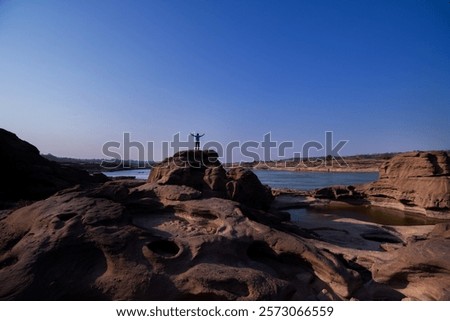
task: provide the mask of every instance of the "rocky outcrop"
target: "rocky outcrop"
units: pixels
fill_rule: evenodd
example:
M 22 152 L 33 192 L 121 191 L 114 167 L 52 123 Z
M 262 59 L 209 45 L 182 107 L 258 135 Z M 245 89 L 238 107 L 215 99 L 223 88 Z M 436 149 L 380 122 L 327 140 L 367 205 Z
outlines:
M 214 151 L 189 150 L 175 153 L 174 155 L 155 165 L 152 169 L 147 182 L 150 183 L 166 184 L 171 185 L 184 185 L 192 187 L 199 190 L 205 190 L 209 185 L 204 179 L 206 170 L 210 168 L 221 167 L 221 164 L 218 160 L 218 154 Z
M 351 186 L 334 186 L 322 188 L 315 190 L 312 194 L 313 197 L 317 199 L 324 199 L 340 201 L 352 204 L 363 204 L 367 202 L 364 194 L 356 190 L 355 187 L 350 185 Z
M 380 170 L 380 177 L 378 181 L 367 185 L 362 188 L 363 192 L 367 195 L 369 201 L 374 205 L 393 208 L 421 213 L 431 217 L 444 218 L 450 218 L 450 158 L 446 152 L 412 152 L 398 155 L 383 164 Z
M 258 178 L 251 170 L 240 167 L 234 168 L 230 168 L 227 172 L 223 167 L 218 159 L 218 154 L 214 151 L 188 150 L 190 151 L 182 151 L 154 166 L 146 183 L 164 185 L 182 185 L 191 187 L 201 192 L 204 197 L 212 197 L 227 198 L 257 209 L 268 209 L 273 199 L 271 189 L 260 182 Z
M 448 290 L 450 287 L 450 260 L 448 259 L 450 255 L 450 223 L 442 223 L 435 226 L 428 237 L 419 239 L 411 238 L 405 246 L 392 253 L 389 259 L 383 261 L 376 264 L 372 267 L 373 276 L 375 281 L 389 285 L 396 288 L 400 288 L 410 299 L 419 300 L 450 300 L 450 293 Z
M 361 283 L 358 272 L 348 268 L 342 258 L 314 246 L 309 233 L 286 221 L 286 216 L 263 211 L 273 200 L 269 189 L 264 187 L 252 172 L 238 168 L 225 171 L 214 152 L 189 151 L 178 153 L 155 167 L 146 184 L 130 180 L 108 182 L 94 185 L 80 185 L 61 191 L 46 199 L 1 215 L 0 222 L 0 299 L 31 300 L 90 300 L 97 299 L 132 300 L 224 299 L 228 300 L 339 299 L 349 299 Z M 41 161 L 35 148 L 32 160 L 39 165 L 50 164 Z M 24 149 L 34 149 L 23 141 Z
M 22 140 L 12 133 L 0 128 L 0 203 L 8 201 L 27 200 L 35 200 L 42 199 L 49 196 L 62 189 L 81 183 L 106 182 L 107 178 L 103 175 L 90 176 L 88 172 L 68 167 L 64 167 L 54 162 L 49 161 L 41 156 L 37 148 L 29 143 Z

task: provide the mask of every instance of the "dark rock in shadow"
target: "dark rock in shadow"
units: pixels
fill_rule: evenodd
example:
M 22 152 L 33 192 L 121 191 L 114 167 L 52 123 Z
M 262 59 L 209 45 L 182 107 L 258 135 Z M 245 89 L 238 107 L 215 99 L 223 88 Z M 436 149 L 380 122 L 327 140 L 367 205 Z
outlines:
M 169 240 L 157 240 L 147 244 L 147 247 L 153 252 L 161 256 L 166 257 L 173 257 L 177 255 L 180 251 L 180 247 L 174 242 Z
M 105 272 L 107 268 L 106 260 L 102 251 L 93 244 L 84 243 L 79 245 L 67 246 L 63 248 L 48 252 L 40 257 L 33 266 L 33 273 L 37 276 L 29 286 L 18 296 L 14 299 L 21 300 L 101 300 L 105 298 L 95 286 L 95 280 Z
M 2 179 L 0 183 L 0 206 L 7 200 L 11 201 L 26 200 L 36 200 L 43 199 L 53 194 L 58 191 L 77 184 L 98 183 L 108 181 L 107 177 L 103 175 L 92 176 L 88 172 L 70 167 L 66 167 L 54 162 L 48 160 L 41 156 L 38 149 L 34 146 L 20 139 L 14 134 L 5 130 L 0 128 L 0 175 Z

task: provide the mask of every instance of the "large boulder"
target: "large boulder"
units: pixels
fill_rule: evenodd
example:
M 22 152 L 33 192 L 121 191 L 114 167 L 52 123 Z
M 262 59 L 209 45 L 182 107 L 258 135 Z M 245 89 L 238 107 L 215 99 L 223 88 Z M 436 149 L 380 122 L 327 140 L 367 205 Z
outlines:
M 47 197 L 62 189 L 81 183 L 106 182 L 107 178 L 102 175 L 92 176 L 88 172 L 68 167 L 64 167 L 54 162 L 49 161 L 41 156 L 38 149 L 29 143 L 18 138 L 15 134 L 0 128 L 0 201 L 34 200 L 42 199 Z
M 217 166 L 219 167 L 210 167 L 205 170 L 204 179 L 204 181 L 211 190 L 222 194 L 226 193 L 226 185 L 228 181 L 227 174 L 226 170 L 221 166 Z
M 176 185 L 186 185 L 201 190 L 205 188 L 207 184 L 204 180 L 205 172 L 207 168 L 222 166 L 218 160 L 218 154 L 214 151 L 189 150 L 175 153 L 174 155 L 155 165 L 152 169 L 148 178 L 147 182 L 152 183 Z
M 450 158 L 446 152 L 411 152 L 398 155 L 383 164 L 380 170 L 380 176 L 379 180 L 363 187 L 363 192 L 368 195 L 368 200 L 374 205 L 394 208 L 421 213 L 431 217 L 444 218 L 450 218 Z
M 228 196 L 233 200 L 247 205 L 251 207 L 265 209 L 269 208 L 273 199 L 272 193 L 270 187 L 262 184 L 261 183 L 256 175 L 250 170 L 240 167 L 228 169 L 227 177 L 231 180 L 225 185 L 228 192 Z
M 240 167 L 225 170 L 218 159 L 218 154 L 214 151 L 189 150 L 176 153 L 173 156 L 154 166 L 147 181 L 148 184 L 171 185 L 178 185 L 191 187 L 201 192 L 203 197 L 216 197 L 225 198 L 237 201 L 250 207 L 258 209 L 268 209 L 273 199 L 271 191 L 269 187 L 262 184 L 257 177 L 251 170 Z

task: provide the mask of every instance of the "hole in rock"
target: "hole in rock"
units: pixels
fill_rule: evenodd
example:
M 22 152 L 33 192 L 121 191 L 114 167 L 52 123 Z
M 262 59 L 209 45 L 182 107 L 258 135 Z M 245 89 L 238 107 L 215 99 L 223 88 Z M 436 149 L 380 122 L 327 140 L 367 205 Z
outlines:
M 273 268 L 275 263 L 286 265 L 294 266 L 299 269 L 306 271 L 311 270 L 311 264 L 295 253 L 291 252 L 286 252 L 278 254 L 266 243 L 262 241 L 256 241 L 249 245 L 247 250 L 247 254 L 250 259 L 261 262 L 265 264 L 270 264 Z
M 8 258 L 7 258 L 0 262 L 0 269 L 10 266 L 16 263 L 17 263 L 18 259 L 15 257 L 10 257 Z
M 180 250 L 179 246 L 174 242 L 173 241 L 165 240 L 157 240 L 147 244 L 147 246 L 150 250 L 159 255 L 166 257 L 171 257 L 176 255 Z
M 400 199 L 399 201 L 403 204 L 407 206 L 412 206 L 416 205 L 410 200 L 406 199 Z
M 69 212 L 65 213 L 61 213 L 56 215 L 58 219 L 60 219 L 62 221 L 67 221 L 72 218 L 76 216 L 78 214 L 73 212 L 72 212 Z
M 389 233 L 379 232 L 366 232 L 368 233 L 364 233 L 360 234 L 362 238 L 371 241 L 383 243 L 391 243 L 395 244 L 402 243 L 402 240 L 400 239 L 396 236 Z
M 218 217 L 212 214 L 207 211 L 195 211 L 197 212 L 192 212 L 192 215 L 198 217 L 203 218 L 209 220 L 214 220 Z

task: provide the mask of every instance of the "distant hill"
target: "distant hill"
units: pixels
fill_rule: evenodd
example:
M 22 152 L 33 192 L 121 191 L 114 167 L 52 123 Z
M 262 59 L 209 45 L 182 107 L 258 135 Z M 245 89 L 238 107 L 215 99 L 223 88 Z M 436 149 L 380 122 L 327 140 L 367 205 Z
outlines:
M 127 160 L 122 162 L 119 160 L 93 159 L 81 159 L 66 157 L 60 157 L 50 154 L 42 154 L 41 156 L 47 159 L 67 166 L 83 169 L 89 172 L 114 171 L 128 169 L 136 169 L 151 168 L 154 162 L 141 161 L 131 160 Z
M 386 161 L 403 152 L 391 152 L 389 153 L 380 153 L 345 156 L 335 159 L 330 156 L 326 157 L 311 157 L 310 159 L 296 158 L 291 158 L 274 161 L 256 162 L 242 162 L 238 164 L 225 164 L 226 167 L 236 166 L 237 165 L 257 169 L 271 169 L 299 171 L 321 171 L 344 172 L 377 172 L 382 164 Z M 416 153 L 420 151 L 412 151 Z

